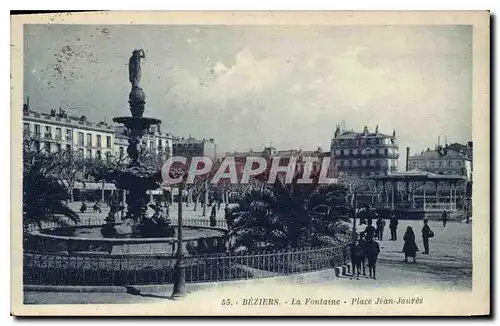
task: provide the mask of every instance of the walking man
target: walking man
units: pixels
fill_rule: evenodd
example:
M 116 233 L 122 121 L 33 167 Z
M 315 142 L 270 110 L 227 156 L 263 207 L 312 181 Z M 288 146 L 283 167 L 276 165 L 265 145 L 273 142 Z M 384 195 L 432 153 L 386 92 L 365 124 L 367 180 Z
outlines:
M 377 237 L 379 241 L 382 241 L 383 239 L 383 234 L 385 226 L 385 222 L 381 216 L 379 216 L 376 222 L 377 230 Z
M 422 229 L 422 236 L 424 247 L 424 253 L 422 254 L 429 254 L 429 238 L 433 237 L 434 235 L 433 231 L 432 231 L 428 225 L 428 219 L 424 219 L 424 225 Z
M 359 244 L 363 250 L 363 256 L 361 262 L 362 268 L 362 272 L 363 276 L 366 276 L 366 258 L 367 260 L 366 254 L 365 247 L 366 249 L 366 244 L 365 233 L 361 231 L 360 236 Z
M 367 260 L 369 269 L 369 277 L 373 279 L 376 279 L 376 264 L 380 251 L 380 247 L 378 243 L 374 240 L 372 239 L 368 239 L 365 247 Z
M 446 225 L 448 218 L 448 213 L 445 209 L 444 212 L 442 214 L 443 227 L 446 227 Z
M 368 242 L 371 238 L 372 240 L 374 236 L 376 232 L 376 231 L 375 227 L 372 225 L 372 221 L 369 220 L 368 222 L 368 226 L 365 228 L 364 232 L 366 236 L 366 241 Z
M 392 241 L 396 241 L 397 239 L 397 233 L 398 219 L 395 213 L 393 212 L 392 212 L 390 220 L 390 224 L 391 238 L 390 240 Z
M 359 280 L 360 271 L 361 267 L 361 262 L 363 258 L 364 254 L 363 250 L 359 243 L 359 240 L 356 239 L 352 245 L 351 250 L 351 261 L 353 265 L 353 273 L 351 277 L 351 279 L 354 277 Z

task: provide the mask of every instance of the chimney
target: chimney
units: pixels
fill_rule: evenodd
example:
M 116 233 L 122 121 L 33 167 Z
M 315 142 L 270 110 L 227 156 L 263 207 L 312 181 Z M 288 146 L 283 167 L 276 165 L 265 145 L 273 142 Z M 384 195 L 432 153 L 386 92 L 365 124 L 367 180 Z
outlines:
M 409 161 L 410 151 L 410 147 L 406 147 L 406 171 L 409 171 Z

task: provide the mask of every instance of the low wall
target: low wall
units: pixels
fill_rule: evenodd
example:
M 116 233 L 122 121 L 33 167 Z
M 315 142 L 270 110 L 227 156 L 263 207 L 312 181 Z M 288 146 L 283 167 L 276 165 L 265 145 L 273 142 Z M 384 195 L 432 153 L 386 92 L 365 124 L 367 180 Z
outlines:
M 177 250 L 177 240 L 172 238 L 79 238 L 75 237 L 46 234 L 39 232 L 32 232 L 25 241 L 25 250 L 58 253 L 89 253 L 113 255 L 128 254 L 126 255 L 143 254 L 156 254 L 173 255 Z M 182 243 L 187 254 L 192 255 L 203 253 L 210 253 L 225 252 L 225 248 L 226 238 L 225 234 L 228 230 L 216 228 L 183 226 L 183 228 L 202 229 L 209 229 L 222 231 L 220 236 L 189 238 L 183 239 Z M 102 226 L 88 226 L 85 228 L 99 228 Z

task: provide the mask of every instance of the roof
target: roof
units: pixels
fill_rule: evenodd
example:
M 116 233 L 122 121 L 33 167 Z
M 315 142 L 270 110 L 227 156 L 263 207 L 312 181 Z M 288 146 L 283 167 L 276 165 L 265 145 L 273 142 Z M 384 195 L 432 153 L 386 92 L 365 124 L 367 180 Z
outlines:
M 432 181 L 441 180 L 445 181 L 446 180 L 455 181 L 466 180 L 467 178 L 466 176 L 458 175 L 442 175 L 416 169 L 407 171 L 399 172 L 391 172 L 386 175 L 380 175 L 368 177 L 371 179 L 378 180 L 402 180 L 425 181 L 427 180 Z
M 337 139 L 349 139 L 368 138 L 392 138 L 392 136 L 386 134 L 380 133 L 366 133 L 358 132 L 348 131 L 343 133 L 336 137 L 334 138 Z
M 409 159 L 442 159 L 469 159 L 465 153 L 460 152 L 453 149 L 448 148 L 446 151 L 446 155 L 442 155 L 436 150 L 427 150 L 420 154 L 410 156 Z

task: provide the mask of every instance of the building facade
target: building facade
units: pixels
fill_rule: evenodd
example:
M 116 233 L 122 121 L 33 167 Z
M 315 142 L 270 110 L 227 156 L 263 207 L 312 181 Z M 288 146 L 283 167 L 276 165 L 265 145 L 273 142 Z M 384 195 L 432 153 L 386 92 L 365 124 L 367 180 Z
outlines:
M 399 147 L 396 141 L 396 134 L 394 130 L 392 135 L 380 133 L 377 126 L 374 132 L 370 132 L 365 125 L 363 132 L 345 131 L 341 131 L 339 126 L 337 126 L 334 137 L 331 142 L 331 161 L 340 175 L 343 174 L 350 176 L 364 177 L 387 174 L 398 170 Z
M 30 109 L 29 102 L 23 106 L 23 136 L 32 140 L 36 149 L 43 150 L 47 152 L 53 152 L 65 150 L 70 150 L 78 153 L 81 158 L 91 159 L 96 158 L 100 159 L 113 154 L 115 143 L 115 136 L 114 127 L 103 122 L 96 123 L 88 122 L 85 116 L 76 117 L 68 115 L 66 111 L 60 108 L 59 110 L 51 110 L 49 114 L 37 112 Z
M 54 152 L 64 150 L 69 150 L 78 153 L 79 157 L 86 159 L 102 159 L 113 156 L 123 159 L 123 163 L 127 161 L 128 136 L 126 129 L 120 126 L 111 125 L 104 122 L 94 123 L 87 120 L 85 116 L 76 117 L 68 115 L 66 111 L 61 108 L 57 110 L 51 110 L 49 114 L 30 110 L 29 99 L 23 108 L 23 119 L 24 137 L 32 140 L 35 148 L 49 152 Z M 143 149 L 147 152 L 153 152 L 166 160 L 172 154 L 172 135 L 161 131 L 159 127 L 151 127 L 142 140 Z
M 293 149 L 285 150 L 279 150 L 274 147 L 266 147 L 261 151 L 255 151 L 251 150 L 243 152 L 226 152 L 225 157 L 233 157 L 235 161 L 237 171 L 241 174 L 245 166 L 248 157 L 262 157 L 266 159 L 268 168 L 271 168 L 271 160 L 276 157 L 280 157 L 280 166 L 284 166 L 288 165 L 292 157 L 296 157 L 296 162 L 295 171 L 299 171 L 303 170 L 305 164 L 310 158 L 314 159 L 311 169 L 313 173 L 318 173 L 321 171 L 322 163 L 324 157 L 330 157 L 330 152 L 325 152 L 319 147 L 315 150 L 303 150 L 301 149 L 297 150 Z M 335 173 L 330 161 L 328 169 L 327 177 L 333 177 Z
M 410 155 L 408 158 L 408 162 L 410 169 L 425 171 L 434 173 L 440 175 L 461 175 L 466 176 L 468 180 L 472 180 L 472 147 L 469 149 L 467 145 L 453 144 L 449 146 L 437 146 L 431 150 L 430 148 L 418 154 Z
M 214 161 L 217 159 L 216 145 L 214 139 L 210 138 L 209 140 L 203 139 L 198 139 L 191 137 L 186 138 L 182 137 L 174 137 L 172 140 L 172 156 L 179 156 L 188 158 L 197 157 L 208 157 Z

